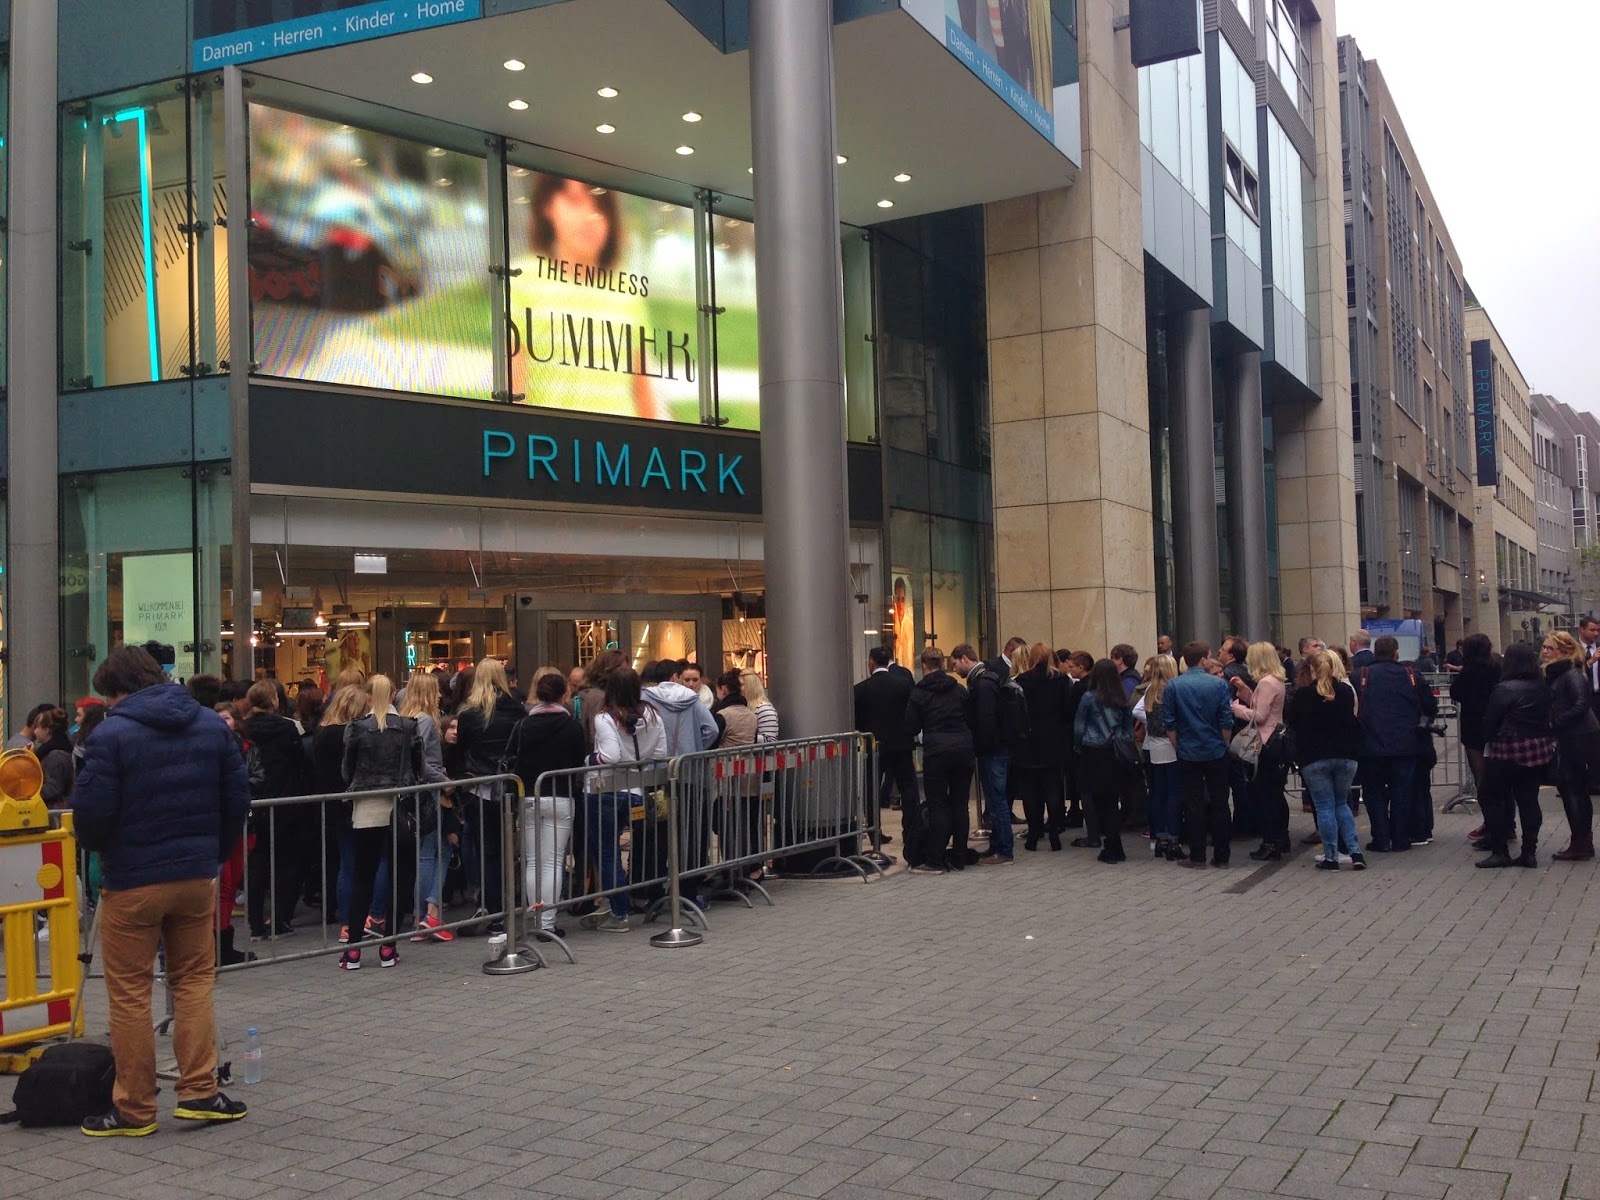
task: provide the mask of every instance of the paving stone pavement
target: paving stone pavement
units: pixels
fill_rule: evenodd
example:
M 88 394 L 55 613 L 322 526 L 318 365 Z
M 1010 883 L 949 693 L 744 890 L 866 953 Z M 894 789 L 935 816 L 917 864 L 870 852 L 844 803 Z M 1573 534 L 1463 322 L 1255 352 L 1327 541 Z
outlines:
M 1365 874 L 1314 872 L 1310 850 L 1275 868 L 1256 868 L 1236 844 L 1233 869 L 1192 872 L 1149 859 L 1138 841 L 1129 864 L 1104 867 L 1087 851 L 1019 853 L 1017 866 L 867 883 L 779 883 L 776 909 L 716 907 L 704 946 L 668 951 L 647 946 L 648 926 L 625 936 L 575 933 L 577 963 L 508 979 L 482 976 L 483 942 L 403 947 L 399 969 L 343 974 L 327 959 L 231 974 L 218 986 L 217 1011 L 230 1038 L 261 1027 L 267 1081 L 229 1089 L 252 1106 L 246 1122 L 198 1131 L 176 1129 L 164 1091 L 162 1131 L 149 1139 L 87 1139 L 73 1131 L 0 1130 L 0 1196 L 10 1200 L 202 1197 L 718 1197 L 1050 1197 L 1240 1197 L 1600 1200 L 1600 958 L 1600 873 L 1594 864 L 1476 872 L 1463 836 L 1476 817 L 1441 814 L 1434 845 L 1374 860 Z M 91 984 L 90 1030 L 104 1030 L 103 991 Z M 1566 833 L 1547 792 L 1546 845 Z

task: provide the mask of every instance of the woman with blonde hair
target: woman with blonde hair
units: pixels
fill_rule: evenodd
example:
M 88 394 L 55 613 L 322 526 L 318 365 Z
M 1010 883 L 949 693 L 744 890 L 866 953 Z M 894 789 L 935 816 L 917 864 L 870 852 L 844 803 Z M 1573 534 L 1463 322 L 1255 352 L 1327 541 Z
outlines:
M 764 684 L 758 672 L 746 668 L 741 674 L 741 691 L 755 716 L 757 724 L 755 739 L 757 743 L 773 743 L 779 740 L 780 732 L 778 712 L 766 693 Z
M 1594 766 L 1600 766 L 1600 724 L 1592 709 L 1592 696 L 1583 649 L 1571 634 L 1560 630 L 1548 636 L 1543 643 L 1544 674 L 1551 691 L 1551 724 L 1557 740 L 1557 787 L 1569 825 L 1569 844 L 1551 857 L 1560 862 L 1587 861 L 1594 858 L 1592 830 L 1593 810 L 1588 783 Z
M 1178 674 L 1177 661 L 1170 655 L 1157 655 L 1151 660 L 1148 683 L 1144 685 L 1133 710 L 1137 732 L 1142 729 L 1142 748 L 1149 776 L 1149 817 L 1152 848 L 1156 857 L 1176 862 L 1185 857 L 1180 844 L 1182 820 L 1182 788 L 1175 741 L 1175 731 L 1163 702 L 1166 687 Z
M 424 773 L 423 748 L 416 721 L 399 715 L 393 705 L 394 685 L 388 677 L 377 673 L 368 680 L 370 712 L 345 727 L 342 772 L 348 792 L 363 792 L 402 788 L 418 782 Z M 349 945 L 338 963 L 343 970 L 357 970 L 362 966 L 360 944 L 364 937 L 383 849 L 391 843 L 396 800 L 392 795 L 356 798 L 351 805 L 351 836 L 354 853 L 349 905 L 345 922 L 349 930 Z M 385 943 L 379 950 L 380 967 L 397 966 L 398 956 L 394 944 Z
M 1313 801 L 1323 853 L 1316 869 L 1338 870 L 1340 844 L 1350 847 L 1353 869 L 1365 869 L 1353 812 L 1346 800 L 1355 777 L 1362 740 L 1355 691 L 1345 679 L 1341 659 L 1327 649 L 1307 656 L 1300 666 L 1293 695 L 1284 714 L 1284 724 L 1295 733 L 1297 755 L 1302 778 Z
M 432 940 L 448 942 L 454 939 L 452 931 L 441 929 L 440 893 L 443 871 L 441 827 L 442 821 L 438 793 L 420 793 L 400 801 L 406 805 L 415 804 L 418 844 L 416 902 L 419 920 L 413 941 Z M 423 766 L 422 782 L 445 784 L 448 780 L 443 761 L 440 703 L 441 693 L 437 676 L 425 671 L 412 674 L 399 707 L 399 715 L 415 721 L 422 748 Z
M 1263 822 L 1263 842 L 1249 857 L 1256 861 L 1278 860 L 1290 847 L 1288 828 L 1289 818 L 1285 789 L 1289 764 L 1284 753 L 1282 738 L 1276 736 L 1282 723 L 1286 693 L 1286 674 L 1274 643 L 1263 641 L 1249 645 L 1245 657 L 1245 668 L 1255 683 L 1253 688 L 1237 677 L 1231 681 L 1236 694 L 1232 707 L 1235 718 L 1248 723 L 1247 729 L 1253 729 L 1260 739 L 1260 752 L 1250 784 L 1251 806 Z
M 469 778 L 498 774 L 511 736 L 526 714 L 526 708 L 511 693 L 504 665 L 497 658 L 485 657 L 474 668 L 472 686 L 457 714 L 457 749 Z M 483 854 L 483 889 L 481 907 L 486 914 L 505 911 L 505 885 L 515 890 L 515 881 L 503 880 L 503 814 L 500 806 L 504 790 L 503 785 L 483 784 L 471 789 L 480 801 L 463 816 L 477 824 L 478 842 Z M 491 939 L 504 934 L 503 919 L 494 919 L 487 928 Z
M 1060 831 L 1066 827 L 1063 781 L 1072 734 L 1069 695 L 1074 681 L 1058 670 L 1054 650 L 1041 642 L 1017 652 L 1026 655 L 1026 668 L 1015 678 L 1025 697 L 1029 715 L 1029 736 L 1012 750 L 1011 770 L 1027 821 L 1024 849 L 1036 852 L 1040 838 L 1047 835 L 1052 851 L 1061 850 Z M 997 863 L 1010 862 L 1011 858 L 996 853 L 991 860 Z

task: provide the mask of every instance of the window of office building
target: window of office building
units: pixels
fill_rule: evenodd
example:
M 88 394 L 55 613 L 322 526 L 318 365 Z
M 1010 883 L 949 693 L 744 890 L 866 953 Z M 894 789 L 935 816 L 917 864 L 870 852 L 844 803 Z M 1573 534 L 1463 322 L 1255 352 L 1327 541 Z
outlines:
M 1205 100 L 1206 90 L 1204 57 L 1195 55 L 1139 70 L 1141 139 L 1155 157 L 1205 209 L 1209 210 L 1210 188 Z
M 1305 165 L 1277 119 L 1269 113 L 1266 118 L 1268 168 L 1270 183 L 1270 227 L 1273 251 L 1273 283 L 1285 294 L 1296 309 L 1304 314 L 1307 308 L 1306 293 L 1305 197 L 1307 193 Z
M 61 113 L 61 384 L 65 390 L 140 383 L 205 375 L 218 370 L 226 331 L 226 258 L 219 225 L 226 220 L 219 91 L 208 78 L 174 81 L 68 104 Z
M 1261 257 L 1258 141 L 1254 83 L 1243 65 L 1225 41 L 1218 41 L 1220 85 L 1220 117 L 1223 136 L 1222 191 L 1224 210 L 1224 232 L 1259 266 Z
M 1310 88 L 1311 80 L 1310 57 L 1303 35 L 1300 10 L 1297 0 L 1265 0 L 1266 33 L 1266 58 L 1269 67 L 1295 102 L 1303 116 L 1309 117 L 1312 110 Z

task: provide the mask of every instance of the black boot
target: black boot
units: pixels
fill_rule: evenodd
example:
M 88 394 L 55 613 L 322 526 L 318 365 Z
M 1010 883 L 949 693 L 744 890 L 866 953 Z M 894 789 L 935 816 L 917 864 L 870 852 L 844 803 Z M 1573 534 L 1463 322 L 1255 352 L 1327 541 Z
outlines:
M 1503 848 L 1493 850 L 1489 857 L 1476 863 L 1476 867 L 1482 869 L 1491 869 L 1506 868 L 1512 866 L 1516 860 L 1512 859 Z
M 1538 864 L 1536 853 L 1536 837 L 1530 836 L 1524 838 L 1521 847 L 1521 853 L 1516 861 L 1519 866 L 1526 868 L 1536 868 Z
M 1037 851 L 1040 835 L 1036 833 L 1031 832 L 1026 835 L 1024 842 L 1025 849 L 1028 851 Z M 1056 834 L 1051 834 L 1052 839 L 1056 840 Z
M 1058 831 L 1052 829 L 1048 835 L 1049 844 L 1052 851 L 1060 851 L 1062 848 L 1062 840 Z
M 231 926 L 221 931 L 221 937 L 217 960 L 219 966 L 225 966 L 254 961 L 258 957 L 251 952 L 237 950 L 234 945 L 234 931 Z

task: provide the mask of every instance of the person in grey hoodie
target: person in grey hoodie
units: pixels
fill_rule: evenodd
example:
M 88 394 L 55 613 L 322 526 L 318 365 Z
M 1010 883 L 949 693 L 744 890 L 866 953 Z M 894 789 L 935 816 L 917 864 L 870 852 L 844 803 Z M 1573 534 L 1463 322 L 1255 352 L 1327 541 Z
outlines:
M 661 717 L 665 731 L 668 754 L 673 757 L 695 753 L 711 748 L 718 740 L 718 729 L 709 711 L 695 691 L 676 681 L 677 665 L 674 660 L 662 660 L 646 667 L 642 677 L 644 687 L 642 697 Z

